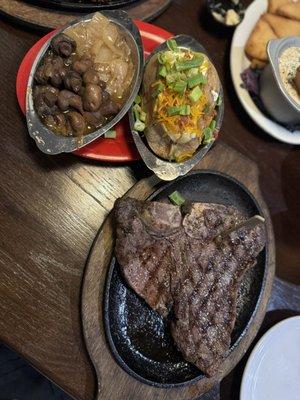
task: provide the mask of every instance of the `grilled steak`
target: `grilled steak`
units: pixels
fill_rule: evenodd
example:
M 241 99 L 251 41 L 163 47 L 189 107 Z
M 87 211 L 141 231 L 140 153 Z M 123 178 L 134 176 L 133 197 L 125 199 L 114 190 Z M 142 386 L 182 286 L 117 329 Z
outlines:
M 186 208 L 182 214 L 180 207 L 158 202 L 146 202 L 129 198 L 116 200 L 115 213 L 117 225 L 116 255 L 126 281 L 151 307 L 165 317 L 173 307 L 174 313 L 171 329 L 174 340 L 185 359 L 193 363 L 207 375 L 214 375 L 230 346 L 231 334 L 236 318 L 236 301 L 238 285 L 244 273 L 256 263 L 256 257 L 265 245 L 264 227 L 260 224 L 248 227 L 238 225 L 246 220 L 235 208 L 217 204 L 195 203 Z
M 170 289 L 170 273 L 169 269 L 172 264 L 172 258 L 169 238 L 170 240 L 179 233 L 181 229 L 182 219 L 180 208 L 161 203 L 140 202 L 133 199 L 129 198 L 125 200 L 117 200 L 115 206 L 115 212 L 117 223 L 116 254 L 118 260 L 121 266 L 123 274 L 129 284 L 140 296 L 144 298 L 151 307 L 166 317 L 168 313 L 168 305 L 172 303 L 172 299 Z
M 210 376 L 216 372 L 230 346 L 231 334 L 236 318 L 236 303 L 238 286 L 245 272 L 251 267 L 255 265 L 257 256 L 263 248 L 265 243 L 265 233 L 263 225 L 258 225 L 252 229 L 241 228 L 234 231 L 220 242 L 216 241 L 210 241 L 197 251 L 196 257 L 202 261 L 197 264 L 202 273 L 195 278 L 195 274 L 186 275 L 185 280 L 181 281 L 180 289 L 173 294 L 175 320 L 172 324 L 172 335 L 177 346 L 186 360 L 190 361 L 206 374 Z

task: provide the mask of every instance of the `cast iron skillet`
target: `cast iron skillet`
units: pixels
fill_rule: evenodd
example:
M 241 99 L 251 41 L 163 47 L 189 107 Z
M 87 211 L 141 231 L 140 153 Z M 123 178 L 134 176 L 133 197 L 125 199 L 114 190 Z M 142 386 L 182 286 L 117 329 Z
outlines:
M 168 323 L 154 311 L 137 295 L 126 285 L 115 257 L 112 257 L 106 284 L 104 308 L 106 336 L 114 356 L 123 369 L 142 382 L 159 387 L 169 388 L 189 384 L 204 377 L 200 370 L 184 360 L 182 356 L 175 348 L 170 332 Z M 242 184 L 227 175 L 211 171 L 196 171 L 165 185 L 150 196 L 148 200 L 164 200 L 175 190 L 179 191 L 186 199 L 190 201 L 218 203 L 226 205 L 233 205 L 248 217 L 258 214 L 263 214 L 253 196 Z M 246 274 L 239 291 L 237 306 L 237 319 L 232 336 L 231 351 L 235 348 L 251 324 L 252 317 L 260 301 L 260 295 L 265 277 L 267 252 L 265 248 L 258 258 L 257 265 Z
M 25 0 L 26 2 L 40 6 L 44 7 L 69 10 L 71 11 L 88 12 L 94 12 L 98 10 L 109 9 L 114 9 L 129 5 L 140 0 L 107 0 L 104 4 L 100 4 L 93 3 L 89 0 L 81 0 L 79 3 L 74 0 Z

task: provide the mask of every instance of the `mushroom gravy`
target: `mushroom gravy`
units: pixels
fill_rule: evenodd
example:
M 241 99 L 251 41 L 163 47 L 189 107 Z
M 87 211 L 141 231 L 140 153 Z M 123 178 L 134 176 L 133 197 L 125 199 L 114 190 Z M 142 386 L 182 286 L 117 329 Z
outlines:
M 294 100 L 300 105 L 300 94 L 297 90 L 296 81 L 295 83 L 296 77 L 297 69 L 300 65 L 300 47 L 292 47 L 285 49 L 282 53 L 279 58 L 279 70 L 282 81 L 285 89 L 289 96 Z

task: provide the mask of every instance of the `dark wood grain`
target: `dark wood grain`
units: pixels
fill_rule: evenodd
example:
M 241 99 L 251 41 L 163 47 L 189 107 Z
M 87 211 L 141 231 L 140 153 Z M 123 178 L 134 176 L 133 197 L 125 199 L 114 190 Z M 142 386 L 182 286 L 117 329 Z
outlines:
M 216 170 L 234 177 L 244 184 L 255 197 L 261 209 L 266 220 L 267 232 L 267 248 L 266 273 L 259 300 L 252 316 L 251 324 L 244 333 L 239 343 L 226 358 L 217 374 L 211 378 L 204 378 L 191 385 L 182 388 L 166 389 L 157 388 L 145 385 L 128 375 L 115 361 L 106 341 L 103 320 L 103 307 L 105 283 L 108 270 L 113 252 L 114 240 L 114 227 L 112 213 L 108 216 L 101 228 L 94 243 L 86 266 L 82 294 L 82 308 L 83 328 L 88 350 L 95 368 L 98 382 L 97 400 L 121 400 L 125 399 L 138 400 L 142 398 L 146 400 L 166 400 L 170 397 L 174 400 L 193 400 L 205 393 L 228 374 L 240 360 L 247 350 L 257 333 L 263 320 L 271 291 L 275 269 L 275 253 L 273 229 L 268 211 L 260 193 L 258 182 L 258 170 L 254 163 L 226 145 L 218 143 L 194 169 L 209 170 Z M 163 184 L 155 175 L 140 181 L 130 189 L 126 195 L 144 200 Z
M 124 194 L 137 180 L 148 174 L 141 162 L 127 166 L 115 166 L 90 162 L 71 155 L 47 156 L 39 152 L 28 136 L 24 120 L 18 109 L 15 93 L 15 81 L 18 66 L 26 52 L 43 33 L 19 27 L 4 18 L 0 22 L 0 64 L 1 76 L 0 95 L 1 101 L 0 124 L 1 133 L 0 150 L 1 167 L 0 176 L 0 339 L 16 350 L 49 377 L 78 399 L 91 400 L 95 389 L 95 379 L 93 369 L 86 353 L 81 328 L 80 305 L 80 290 L 87 254 L 103 219 L 112 207 L 115 198 Z M 229 73 L 228 56 L 230 37 L 223 37 L 209 26 L 205 17 L 201 14 L 202 2 L 197 0 L 174 0 L 168 10 L 154 22 L 175 33 L 186 33 L 194 36 L 203 43 L 212 56 L 223 81 L 225 90 L 225 116 L 220 138 L 254 161 L 259 168 L 261 189 L 270 211 L 275 232 L 277 255 L 277 274 L 282 278 L 300 285 L 300 209 L 299 205 L 300 191 L 300 157 L 299 148 L 277 142 L 264 133 L 247 117 L 234 93 Z M 227 380 L 226 384 L 230 389 L 232 382 Z

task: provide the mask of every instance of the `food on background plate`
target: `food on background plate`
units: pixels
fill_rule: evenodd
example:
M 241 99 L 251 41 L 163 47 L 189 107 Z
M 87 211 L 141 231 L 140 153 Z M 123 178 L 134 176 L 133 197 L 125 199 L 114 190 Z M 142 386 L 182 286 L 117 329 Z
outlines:
M 81 136 L 92 132 L 107 124 L 120 110 L 126 101 L 131 87 L 135 70 L 131 57 L 131 51 L 119 27 L 100 13 L 95 13 L 90 21 L 78 23 L 52 39 L 51 44 L 35 73 L 35 83 L 33 88 L 34 106 L 42 122 L 55 133 L 66 136 Z
M 286 4 L 290 1 L 288 0 L 269 0 L 268 3 L 268 12 L 274 14 L 276 14 L 278 9 L 285 4 Z
M 178 47 L 175 40 L 167 41 L 168 49 L 155 54 L 148 63 L 145 69 L 141 92 L 133 108 L 136 121 L 134 127 L 135 131 L 144 132 L 148 145 L 156 155 L 169 161 L 182 162 L 192 157 L 199 146 L 214 140 L 214 132 L 216 124 L 216 108 L 220 103 L 220 82 L 216 71 L 206 54 L 193 51 L 187 48 Z
M 262 14 L 255 26 L 249 37 L 245 47 L 245 53 L 251 61 L 251 68 L 264 68 L 268 62 L 267 47 L 268 42 L 273 39 L 300 35 L 300 22 L 298 16 L 300 12 L 300 1 L 277 0 L 269 0 L 268 12 Z M 284 12 L 285 8 L 283 7 L 290 7 L 293 6 L 293 12 Z
M 215 19 L 220 22 L 224 24 L 229 26 L 233 26 L 239 24 L 241 18 L 237 12 L 233 9 L 228 9 L 223 16 L 222 13 L 221 13 L 217 11 L 212 11 L 212 14 Z
M 176 345 L 186 360 L 194 364 L 208 376 L 216 374 L 230 347 L 231 335 L 236 317 L 236 301 L 238 286 L 245 272 L 256 264 L 257 255 L 261 252 L 265 244 L 265 229 L 262 218 L 258 217 L 246 225 L 244 216 L 235 208 L 218 204 L 198 203 L 189 204 L 185 203 L 182 207 L 165 203 L 141 201 L 130 198 L 116 200 L 115 215 L 117 225 L 116 256 L 126 281 L 148 304 L 152 308 L 165 317 L 171 318 L 171 332 Z M 177 191 L 170 196 L 174 204 L 182 204 L 184 200 Z
M 300 34 L 300 22 L 298 21 L 283 17 L 276 15 L 266 13 L 263 17 L 269 24 L 277 36 L 278 38 L 282 38 L 292 36 L 299 36 Z M 300 8 L 300 2 L 299 4 L 299 10 Z
M 256 25 L 249 38 L 247 42 L 245 47 L 245 51 L 248 57 L 253 60 L 257 60 L 268 63 L 268 59 L 266 47 L 268 42 L 273 39 L 276 39 L 277 37 L 275 33 L 268 23 L 268 22 L 261 18 Z
M 218 22 L 224 25 L 231 26 L 235 26 L 239 24 L 242 19 L 244 15 L 245 9 L 243 2 L 239 0 L 207 0 L 207 6 L 213 18 Z
M 300 21 L 300 9 L 299 4 L 296 3 L 298 2 L 293 2 L 291 3 L 285 4 L 281 7 L 278 10 L 278 14 L 282 16 Z
M 300 104 L 300 94 L 299 89 L 297 89 L 297 82 L 299 84 L 299 74 L 300 64 L 300 47 L 290 47 L 285 49 L 280 56 L 279 61 L 279 70 L 281 79 L 284 85 L 286 91 L 296 102 Z M 296 78 L 298 79 L 296 83 Z
M 285 11 L 281 11 L 284 10 L 285 10 L 291 6 L 295 6 L 294 12 L 295 10 L 296 14 L 299 12 L 299 8 L 297 6 L 297 2 L 298 4 L 299 0 L 269 0 L 268 5 L 268 12 L 272 14 L 274 14 L 281 15 L 290 17 L 281 13 Z M 292 15 L 292 19 L 294 19 L 294 15 Z
M 293 38 L 300 37 L 300 22 L 297 18 L 297 9 L 300 13 L 300 0 L 269 0 L 268 5 L 268 12 L 262 14 L 255 25 L 246 43 L 244 50 L 246 55 L 251 62 L 250 67 L 245 69 L 241 74 L 243 88 L 247 89 L 253 101 L 260 111 L 271 119 L 282 125 L 291 132 L 299 130 L 299 124 L 292 110 L 290 113 L 282 111 L 286 106 L 282 103 L 275 112 L 275 102 L 271 102 L 272 96 L 270 93 L 266 93 L 267 87 L 273 87 L 273 96 L 283 97 L 282 93 L 274 94 L 277 86 L 274 79 L 275 88 L 272 84 L 267 86 L 266 79 L 269 81 L 271 74 L 267 72 L 271 70 L 269 64 L 269 56 L 267 52 L 267 47 L 269 42 L 275 43 L 277 39 L 284 39 L 291 38 L 291 44 Z M 296 82 L 296 71 L 300 63 L 300 59 L 292 58 L 281 64 L 281 79 L 285 80 L 284 86 L 288 94 L 297 101 L 298 96 Z M 283 17 L 283 10 L 289 9 L 292 5 L 294 9 L 294 15 L 286 13 Z M 273 65 L 278 64 L 277 55 L 273 60 Z M 280 76 L 275 79 L 280 79 Z

